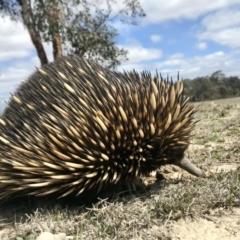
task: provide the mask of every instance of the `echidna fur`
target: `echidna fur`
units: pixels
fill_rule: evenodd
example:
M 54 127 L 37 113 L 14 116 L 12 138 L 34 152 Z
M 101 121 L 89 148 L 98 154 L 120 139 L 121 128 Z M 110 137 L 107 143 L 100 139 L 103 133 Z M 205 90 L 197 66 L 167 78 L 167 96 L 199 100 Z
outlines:
M 148 72 L 138 73 L 134 71 L 121 73 L 108 70 L 95 63 L 76 56 L 60 57 L 56 62 L 50 63 L 39 69 L 24 82 L 19 87 L 10 100 L 0 120 L 0 201 L 14 196 L 27 195 L 43 196 L 55 193 L 61 198 L 75 192 L 78 195 L 89 190 L 98 192 L 110 186 L 116 186 L 130 182 L 166 164 L 175 164 L 197 176 L 201 176 L 203 172 L 183 157 L 190 141 L 191 132 L 195 125 L 194 118 L 195 109 L 189 99 L 184 96 L 182 80 L 174 82 L 163 80 L 160 75 L 153 76 Z

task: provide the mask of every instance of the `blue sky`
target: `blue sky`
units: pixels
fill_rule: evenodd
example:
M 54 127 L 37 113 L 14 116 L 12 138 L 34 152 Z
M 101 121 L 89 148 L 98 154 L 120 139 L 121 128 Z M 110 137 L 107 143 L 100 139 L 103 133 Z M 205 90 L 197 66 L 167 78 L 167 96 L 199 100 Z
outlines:
M 117 40 L 117 44 L 129 51 L 127 62 L 123 62 L 118 68 L 118 70 L 129 70 L 134 68 L 139 71 L 144 70 L 149 70 L 153 72 L 157 69 L 164 75 L 168 74 L 176 78 L 178 70 L 183 78 L 193 78 L 199 76 L 209 75 L 215 71 L 222 70 L 227 75 L 240 75 L 239 67 L 240 63 L 240 4 L 239 0 L 217 0 L 213 1 L 203 0 L 167 0 L 140 0 L 142 6 L 147 16 L 139 21 L 137 26 L 122 25 L 118 23 L 114 24 L 119 33 Z M 28 34 L 21 23 L 13 23 L 7 18 L 0 18 L 0 112 L 2 111 L 11 93 L 15 91 L 16 87 L 34 71 L 35 67 L 39 67 L 39 60 Z M 52 46 L 44 42 L 44 46 L 50 61 L 52 61 Z

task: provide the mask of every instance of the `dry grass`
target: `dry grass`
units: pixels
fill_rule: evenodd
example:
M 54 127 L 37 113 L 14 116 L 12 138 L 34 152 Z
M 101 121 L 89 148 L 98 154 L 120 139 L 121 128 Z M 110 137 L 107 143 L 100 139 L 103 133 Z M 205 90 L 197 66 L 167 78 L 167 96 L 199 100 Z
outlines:
M 234 209 L 240 207 L 240 169 L 238 168 L 240 159 L 240 98 L 201 103 L 196 118 L 201 120 L 197 125 L 192 142 L 187 154 L 190 159 L 206 172 L 206 178 L 198 178 L 192 177 L 177 168 L 164 168 L 159 170 L 155 176 L 144 179 L 148 185 L 146 193 L 139 196 L 133 195 L 125 196 L 111 202 L 103 200 L 92 206 L 79 206 L 77 202 L 65 200 L 64 201 L 36 199 L 19 199 L 0 205 L 0 239 L 33 239 L 44 231 L 55 233 L 63 232 L 72 239 L 177 239 L 172 226 L 178 221 L 191 218 L 192 219 L 220 217 Z

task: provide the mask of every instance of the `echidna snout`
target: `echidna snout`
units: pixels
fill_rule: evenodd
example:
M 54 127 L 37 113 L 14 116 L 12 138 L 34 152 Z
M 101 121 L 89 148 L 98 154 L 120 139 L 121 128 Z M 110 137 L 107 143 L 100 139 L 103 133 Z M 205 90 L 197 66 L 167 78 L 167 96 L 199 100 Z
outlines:
M 180 160 L 175 162 L 174 164 L 185 170 L 190 173 L 198 177 L 201 177 L 203 174 L 202 170 L 195 166 L 195 165 L 185 158 L 183 158 Z
M 0 200 L 6 199 L 15 195 L 32 195 L 43 196 L 55 193 L 62 197 L 73 193 L 77 195 L 90 190 L 96 193 L 110 186 L 115 186 L 129 182 L 158 168 L 163 165 L 174 164 L 197 176 L 201 176 L 203 172 L 183 157 L 190 143 L 190 136 L 195 124 L 194 119 L 195 110 L 193 104 L 183 95 L 183 83 L 179 80 L 174 83 L 163 80 L 159 75 L 153 76 L 146 71 L 139 74 L 134 71 L 122 73 L 110 71 L 90 61 L 74 56 L 60 58 L 36 71 L 27 81 L 23 82 L 12 97 L 0 120 Z

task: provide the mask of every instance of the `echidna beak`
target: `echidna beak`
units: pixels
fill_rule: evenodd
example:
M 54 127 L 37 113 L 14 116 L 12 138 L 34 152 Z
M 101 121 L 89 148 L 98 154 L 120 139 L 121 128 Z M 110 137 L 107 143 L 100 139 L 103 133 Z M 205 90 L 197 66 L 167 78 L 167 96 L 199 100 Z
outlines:
M 185 158 L 181 159 L 179 162 L 175 163 L 176 165 L 190 173 L 198 177 L 202 176 L 203 174 L 202 170 L 197 167 L 188 160 Z

